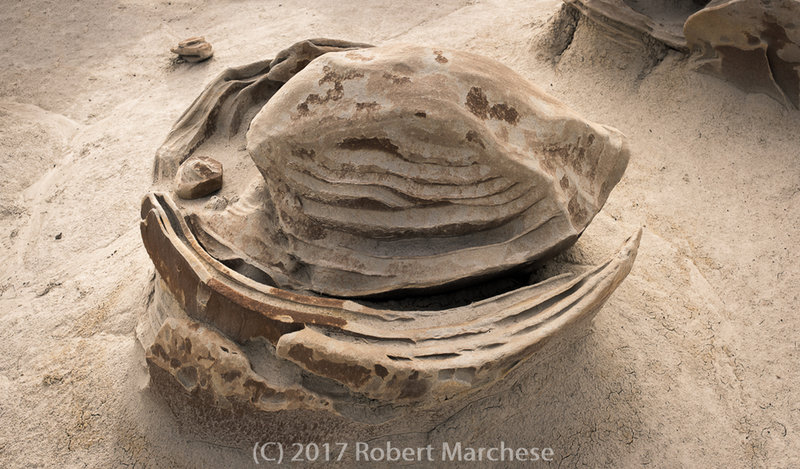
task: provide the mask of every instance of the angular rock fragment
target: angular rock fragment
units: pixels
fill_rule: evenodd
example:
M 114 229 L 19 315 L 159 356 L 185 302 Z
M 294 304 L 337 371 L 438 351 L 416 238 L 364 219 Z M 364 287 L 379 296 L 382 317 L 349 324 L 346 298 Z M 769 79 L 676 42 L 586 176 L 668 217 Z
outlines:
M 217 332 L 202 326 L 193 320 L 170 318 L 165 321 L 153 343 L 147 351 L 147 361 L 171 373 L 185 390 L 191 392 L 204 391 L 216 399 L 218 405 L 230 407 L 233 402 L 247 402 L 262 410 L 273 411 L 296 408 L 310 408 L 320 410 L 330 410 L 331 403 L 317 395 L 300 387 L 283 387 L 270 383 L 251 369 L 250 362 L 241 348 Z
M 171 48 L 171 52 L 179 55 L 179 57 L 189 62 L 199 62 L 210 58 L 213 54 L 213 50 L 211 44 L 205 41 L 205 37 L 193 37 L 179 42 L 178 46 Z
M 182 163 L 176 177 L 176 193 L 179 197 L 189 200 L 206 196 L 218 190 L 222 187 L 223 174 L 223 168 L 220 162 L 212 158 L 204 156 L 192 156 Z

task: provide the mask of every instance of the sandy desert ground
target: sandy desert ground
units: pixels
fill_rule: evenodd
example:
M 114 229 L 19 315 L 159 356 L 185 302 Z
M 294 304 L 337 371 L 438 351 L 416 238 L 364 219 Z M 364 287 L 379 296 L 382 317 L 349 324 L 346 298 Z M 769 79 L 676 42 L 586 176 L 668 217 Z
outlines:
M 264 438 L 255 428 L 294 429 L 284 438 L 309 441 L 366 440 L 416 446 L 450 440 L 473 446 L 552 446 L 557 467 L 800 467 L 799 299 L 800 287 L 800 115 L 761 95 L 748 95 L 716 79 L 695 73 L 677 51 L 653 62 L 645 50 L 624 49 L 583 21 L 559 58 L 548 53 L 564 38 L 547 23 L 560 6 L 558 0 L 320 1 L 190 1 L 100 0 L 73 2 L 6 0 L 0 6 L 0 228 L 0 467 L 251 467 L 253 443 Z M 585 263 L 604 258 L 641 225 L 645 230 L 635 268 L 583 336 L 551 357 L 543 370 L 512 373 L 493 393 L 469 403 L 438 425 L 357 427 L 332 417 L 302 414 L 240 418 L 177 410 L 149 390 L 144 355 L 134 335 L 137 319 L 147 301 L 153 270 L 139 237 L 139 203 L 151 183 L 153 156 L 173 123 L 210 80 L 225 68 L 268 58 L 294 42 L 311 37 L 331 37 L 379 44 L 407 42 L 474 51 L 500 60 L 589 119 L 619 128 L 631 140 L 632 156 L 626 175 L 570 255 Z M 169 47 L 192 35 L 204 35 L 215 48 L 214 58 L 199 64 L 174 63 Z

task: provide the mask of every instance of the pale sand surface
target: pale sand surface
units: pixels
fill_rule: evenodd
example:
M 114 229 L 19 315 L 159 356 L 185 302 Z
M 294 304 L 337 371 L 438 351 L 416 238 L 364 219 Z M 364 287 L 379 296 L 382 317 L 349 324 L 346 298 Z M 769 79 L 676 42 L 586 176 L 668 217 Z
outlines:
M 147 300 L 153 269 L 139 239 L 139 202 L 150 186 L 154 153 L 179 115 L 223 68 L 268 58 L 295 41 L 312 37 L 331 37 L 372 43 L 411 42 L 474 51 L 500 60 L 589 119 L 616 127 L 629 136 L 633 152 L 627 173 L 571 255 L 580 262 L 596 262 L 615 250 L 640 225 L 646 227 L 635 268 L 580 339 L 541 370 L 513 373 L 491 394 L 466 406 L 438 426 L 361 428 L 326 416 L 291 415 L 275 418 L 294 421 L 295 429 L 284 437 L 298 441 L 389 440 L 401 446 L 460 441 L 465 445 L 551 446 L 560 467 L 800 467 L 800 376 L 798 366 L 800 250 L 800 115 L 761 95 L 746 95 L 718 80 L 691 72 L 679 54 L 672 53 L 650 70 L 638 52 L 624 52 L 590 27 L 581 27 L 556 65 L 540 54 L 547 37 L 546 21 L 559 5 L 556 0 L 309 2 L 8 1 L 0 5 L 0 342 L 0 467 L 252 467 L 251 450 L 260 436 L 250 420 L 204 421 L 196 429 L 147 389 L 147 369 L 133 330 Z M 192 35 L 204 35 L 215 47 L 214 59 L 200 64 L 173 64 L 169 47 Z

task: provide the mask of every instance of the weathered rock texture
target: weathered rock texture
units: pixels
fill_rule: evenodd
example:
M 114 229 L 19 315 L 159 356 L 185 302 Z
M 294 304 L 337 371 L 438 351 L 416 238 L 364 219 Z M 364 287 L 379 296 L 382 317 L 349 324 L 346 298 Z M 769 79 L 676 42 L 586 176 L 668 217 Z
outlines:
M 650 37 L 667 45 L 672 48 L 680 50 L 686 50 L 686 41 L 683 35 L 683 24 L 691 14 L 701 9 L 708 2 L 691 0 L 678 0 L 666 2 L 654 2 L 643 0 L 564 0 L 565 3 L 577 9 L 585 16 L 595 21 L 611 28 L 618 37 L 614 39 L 621 41 L 641 41 L 641 37 Z
M 295 44 L 279 53 L 276 58 L 264 60 L 238 67 L 226 69 L 201 93 L 175 124 L 166 140 L 157 152 L 154 169 L 154 178 L 157 183 L 174 176 L 180 164 L 202 143 L 213 133 L 232 137 L 238 132 L 244 115 L 249 111 L 257 109 L 267 101 L 280 86 L 315 58 L 324 53 L 370 47 L 371 45 L 331 39 L 309 39 Z
M 563 0 L 568 5 L 594 21 L 611 29 L 615 41 L 622 43 L 658 41 L 671 48 L 691 54 L 698 71 L 711 74 L 731 82 L 744 91 L 763 93 L 777 100 L 788 107 L 800 108 L 800 0 L 731 0 L 659 2 L 650 2 L 635 0 Z
M 289 239 L 288 248 L 297 260 L 305 289 L 338 296 L 361 296 L 403 289 L 439 287 L 467 279 L 489 275 L 547 257 L 573 243 L 602 206 L 627 166 L 628 152 L 623 136 L 613 129 L 585 121 L 504 66 L 492 60 L 468 53 L 401 45 L 323 55 L 288 82 L 255 116 L 247 136 L 250 154 L 266 180 L 284 232 Z
M 175 379 L 186 391 L 210 397 L 214 405 L 269 410 L 300 408 L 327 410 L 371 423 L 392 418 L 412 404 L 421 408 L 480 391 L 535 354 L 550 339 L 562 336 L 590 320 L 629 272 L 636 255 L 640 233 L 629 238 L 617 254 L 601 265 L 542 278 L 531 274 L 531 265 L 572 244 L 603 204 L 624 170 L 629 156 L 621 133 L 583 120 L 497 62 L 470 54 L 410 46 L 374 47 L 340 41 L 310 40 L 287 49 L 277 58 L 229 70 L 213 81 L 181 118 L 156 156 L 155 189 L 142 204 L 142 239 L 157 271 L 154 300 L 138 329 L 154 379 Z M 172 181 L 179 167 L 194 151 L 210 154 L 231 169 L 246 166 L 245 133 L 247 146 L 256 166 L 228 180 L 216 197 L 226 204 L 174 198 Z M 407 297 L 412 288 L 438 288 L 438 296 Z M 373 293 L 393 294 L 393 300 L 354 298 Z M 486 280 L 454 293 L 453 285 Z M 251 184 L 241 184 L 245 174 L 255 178 Z
M 800 0 L 774 0 L 765 2 L 753 0 L 714 0 L 704 9 L 691 16 L 685 24 L 684 33 L 689 46 L 692 50 L 699 70 L 729 80 L 744 91 L 765 93 L 788 106 L 800 108 Z
M 332 52 L 336 52 L 374 47 L 369 44 L 352 42 L 332 39 L 309 39 L 294 44 L 278 53 L 276 57 L 271 61 L 267 77 L 271 80 L 279 82 L 286 82 L 296 74 L 305 68 L 311 61 L 324 54 Z
M 189 62 L 199 62 L 208 59 L 213 55 L 213 49 L 210 43 L 206 42 L 204 37 L 193 37 L 180 42 L 177 47 L 172 48 L 171 52 L 179 55 L 179 57 Z
M 240 399 L 266 411 L 270 408 L 261 401 L 266 392 L 274 409 L 299 407 L 324 408 L 350 416 L 361 406 L 383 407 L 387 401 L 400 408 L 412 403 L 430 406 L 439 401 L 474 391 L 499 379 L 551 339 L 565 334 L 565 330 L 593 316 L 630 271 L 635 257 L 641 232 L 626 241 L 618 254 L 603 264 L 579 274 L 568 273 L 463 306 L 420 310 L 398 310 L 340 299 L 299 294 L 261 284 L 215 260 L 201 247 L 188 221 L 181 218 L 173 201 L 163 194 L 151 194 L 143 206 L 142 237 L 159 275 L 158 295 L 168 299 L 153 303 L 151 331 L 161 330 L 145 339 L 150 363 L 172 374 L 189 391 L 204 390 L 224 401 Z M 235 357 L 209 359 L 205 349 L 192 344 L 201 338 L 215 343 L 214 347 L 237 351 L 232 343 L 249 344 L 262 339 L 258 361 L 273 360 L 283 363 L 278 372 L 261 372 L 262 381 L 211 379 L 212 374 L 247 377 L 252 365 Z M 213 327 L 221 334 L 197 332 L 202 323 Z M 312 393 L 300 393 L 297 388 L 314 381 Z M 170 322 L 172 316 L 184 319 Z
M 218 190 L 222 187 L 223 177 L 223 168 L 221 163 L 213 158 L 202 156 L 192 156 L 185 161 L 180 167 L 176 179 L 176 194 L 183 199 L 193 199 L 206 196 Z
M 203 391 L 208 395 L 214 396 L 217 405 L 230 408 L 236 402 L 250 402 L 259 410 L 272 411 L 296 408 L 308 408 L 318 410 L 330 410 L 330 402 L 299 386 L 285 387 L 271 383 L 254 371 L 246 354 L 239 346 L 219 333 L 192 320 L 169 318 L 164 322 L 147 354 L 148 361 L 167 371 L 189 392 Z

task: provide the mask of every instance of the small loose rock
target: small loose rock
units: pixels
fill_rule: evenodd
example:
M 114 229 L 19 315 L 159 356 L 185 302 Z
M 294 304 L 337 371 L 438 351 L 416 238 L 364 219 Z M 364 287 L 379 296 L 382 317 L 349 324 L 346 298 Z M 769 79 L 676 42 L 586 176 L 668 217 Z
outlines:
M 205 41 L 204 37 L 193 37 L 180 42 L 177 47 L 171 48 L 171 52 L 179 55 L 179 57 L 188 62 L 199 62 L 210 58 L 213 54 L 213 49 L 210 43 Z
M 180 167 L 176 177 L 177 195 L 183 199 L 194 199 L 206 196 L 218 190 L 222 187 L 223 170 L 222 164 L 218 161 L 212 158 L 204 156 L 192 156 L 185 161 Z
M 205 207 L 206 209 L 218 211 L 224 210 L 228 204 L 228 200 L 224 197 L 212 196 L 206 204 Z

